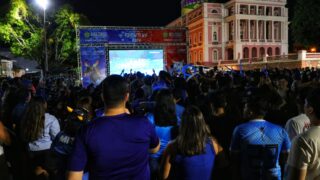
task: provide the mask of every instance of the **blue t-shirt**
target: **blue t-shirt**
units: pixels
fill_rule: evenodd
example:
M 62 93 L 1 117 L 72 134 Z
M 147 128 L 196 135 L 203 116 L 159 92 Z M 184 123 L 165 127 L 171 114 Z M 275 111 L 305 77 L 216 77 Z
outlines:
M 55 152 L 61 155 L 65 155 L 65 156 L 69 155 L 72 152 L 73 148 L 74 140 L 75 138 L 67 134 L 63 131 L 61 131 L 55 138 L 51 146 L 51 149 Z
M 154 148 L 159 144 L 159 140 L 156 134 L 154 126 L 143 116 L 134 116 L 127 114 L 122 114 L 114 116 L 105 116 L 98 118 L 91 122 L 80 131 L 76 138 L 75 143 L 74 150 L 70 157 L 69 170 L 72 171 L 83 171 L 86 166 L 88 168 L 90 175 L 90 179 L 98 180 L 101 179 L 129 179 L 146 180 L 150 178 L 150 175 L 148 163 L 148 150 Z
M 169 88 L 165 81 L 158 81 L 154 83 L 153 82 L 152 89 L 153 92 L 159 90 L 164 89 L 168 89 Z
M 156 159 L 160 158 L 167 145 L 172 139 L 171 132 L 171 128 L 172 130 L 173 126 L 159 127 L 161 126 L 155 126 L 156 132 L 160 140 L 160 147 L 159 151 L 155 154 L 151 155 L 152 158 L 156 158 Z M 155 125 L 154 115 L 151 113 L 147 113 L 146 116 L 150 122 L 150 123 Z
M 195 180 L 209 180 L 213 179 L 212 174 L 214 167 L 215 156 L 216 154 L 213 148 L 212 142 L 209 142 L 212 140 L 208 140 L 206 144 L 205 151 L 205 153 L 203 154 L 191 156 L 186 156 L 179 154 L 178 153 L 172 161 L 172 179 Z
M 255 120 L 243 124 L 236 127 L 234 131 L 230 148 L 230 152 L 239 152 L 241 161 L 241 173 L 242 179 L 277 179 L 281 180 L 281 169 L 279 165 L 279 160 L 280 152 L 288 152 L 291 145 L 290 140 L 285 130 L 279 126 L 273 124 L 263 120 Z
M 155 154 L 152 154 L 151 157 L 154 158 L 158 159 L 162 157 L 161 156 L 167 145 L 172 139 L 171 134 L 171 128 L 172 130 L 173 126 L 168 126 L 164 127 L 156 126 L 155 129 L 156 129 L 156 133 L 158 136 L 160 140 L 160 147 L 159 151 Z
M 185 109 L 184 107 L 178 104 L 175 105 L 177 120 L 177 125 L 180 126 L 181 124 L 182 115 Z

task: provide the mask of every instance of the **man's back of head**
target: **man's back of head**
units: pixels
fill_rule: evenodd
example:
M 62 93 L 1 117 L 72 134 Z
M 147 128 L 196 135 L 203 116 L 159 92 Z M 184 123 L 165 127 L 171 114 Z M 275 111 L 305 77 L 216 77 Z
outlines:
M 127 94 L 129 93 L 129 86 L 127 82 L 122 76 L 118 75 L 110 75 L 112 76 L 108 76 L 102 83 L 102 93 L 104 102 L 106 107 L 109 108 L 113 108 L 117 107 L 123 103 L 125 103 Z

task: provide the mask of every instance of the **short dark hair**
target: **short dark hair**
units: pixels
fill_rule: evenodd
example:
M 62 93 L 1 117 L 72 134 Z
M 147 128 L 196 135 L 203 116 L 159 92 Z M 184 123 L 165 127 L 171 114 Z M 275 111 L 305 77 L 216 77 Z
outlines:
M 117 107 L 119 104 L 125 100 L 126 95 L 129 91 L 129 85 L 125 79 L 122 76 L 118 75 L 111 75 L 104 79 L 104 80 L 102 83 L 102 89 L 103 99 L 106 107 L 111 108 Z
M 266 96 L 267 92 L 269 92 L 261 88 L 253 90 L 251 95 L 247 100 L 246 105 L 247 103 L 247 108 L 252 112 L 254 116 L 265 116 L 267 113 L 269 102 L 268 96 L 267 98 Z
M 319 120 L 320 118 L 320 88 L 315 88 L 317 89 L 312 90 L 310 94 L 308 95 L 306 99 L 308 103 L 308 105 L 312 107 L 314 111 L 315 115 Z

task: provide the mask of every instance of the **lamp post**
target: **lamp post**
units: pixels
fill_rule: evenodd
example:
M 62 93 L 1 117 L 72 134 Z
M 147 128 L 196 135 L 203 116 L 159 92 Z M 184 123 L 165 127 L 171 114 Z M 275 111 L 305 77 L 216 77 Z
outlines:
M 44 65 L 45 69 L 45 73 L 48 72 L 48 58 L 47 45 L 46 24 L 46 10 L 48 6 L 49 3 L 48 0 L 36 0 L 37 4 L 43 9 L 43 25 L 44 35 L 45 55 L 45 60 Z

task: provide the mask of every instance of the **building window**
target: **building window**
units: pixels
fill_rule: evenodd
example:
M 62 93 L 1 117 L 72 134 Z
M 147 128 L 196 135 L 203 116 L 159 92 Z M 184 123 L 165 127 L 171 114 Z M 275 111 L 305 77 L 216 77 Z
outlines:
M 268 16 L 272 16 L 272 7 L 267 7 L 266 10 L 266 15 Z
M 232 41 L 234 36 L 234 31 L 233 22 L 229 22 L 229 40 Z
M 228 15 L 230 16 L 234 15 L 234 7 L 232 7 L 228 9 Z
M 252 15 L 256 15 L 256 6 L 250 6 L 250 14 Z
M 247 47 L 246 46 L 243 50 L 243 57 L 244 59 L 248 59 L 249 57 L 249 48 Z
M 215 31 L 213 34 L 213 41 L 216 42 L 218 41 L 217 34 Z
M 218 61 L 218 52 L 219 51 L 215 50 L 213 52 L 213 59 L 214 61 Z
M 218 14 L 218 11 L 215 9 L 214 9 L 210 12 L 213 14 Z
M 246 5 L 240 5 L 240 14 L 248 14 L 248 6 Z
M 254 47 L 252 49 L 252 58 L 257 58 L 257 49 L 258 48 Z
M 280 48 L 278 47 L 276 47 L 275 52 L 276 50 L 276 54 L 278 57 L 281 53 L 280 52 Z
M 264 15 L 264 7 L 263 6 L 259 6 L 258 13 L 260 15 Z
M 202 33 L 200 31 L 199 36 L 199 41 L 201 44 L 202 40 Z
M 275 7 L 274 10 L 274 16 L 281 16 L 281 8 L 279 7 Z
M 262 47 L 260 47 L 259 53 L 260 51 L 260 56 L 261 58 L 265 56 L 265 49 Z
M 240 38 L 241 40 L 244 39 L 244 31 L 245 25 L 244 21 L 240 21 Z
M 272 48 L 270 46 L 267 50 L 267 52 L 268 56 L 272 56 L 273 55 Z

